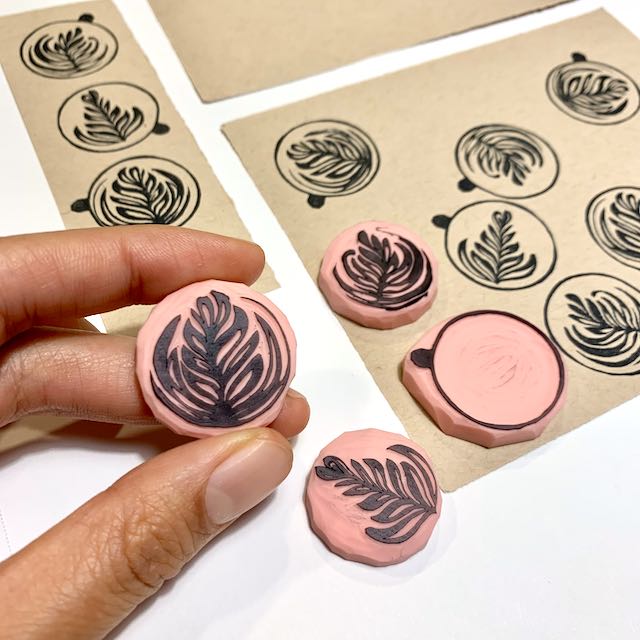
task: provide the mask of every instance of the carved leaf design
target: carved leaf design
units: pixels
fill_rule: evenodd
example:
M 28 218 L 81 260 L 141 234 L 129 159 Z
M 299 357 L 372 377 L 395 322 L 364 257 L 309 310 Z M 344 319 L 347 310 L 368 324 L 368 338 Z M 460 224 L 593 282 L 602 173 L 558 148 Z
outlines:
M 212 290 L 209 296 L 198 297 L 182 330 L 183 345 L 170 348 L 181 319 L 178 315 L 167 325 L 157 342 L 154 352 L 154 369 L 151 379 L 155 394 L 166 406 L 183 419 L 198 426 L 235 427 L 246 423 L 270 408 L 286 388 L 291 368 L 288 346 L 282 347 L 277 334 L 282 335 L 282 329 L 275 318 L 264 307 L 264 314 L 255 312 L 256 327 L 252 330 L 249 315 L 240 307 L 233 304 L 228 295 Z
M 598 365 L 614 368 L 632 367 L 638 365 L 636 373 L 640 373 L 640 301 L 621 290 L 618 295 L 611 291 L 592 291 L 590 296 L 584 298 L 572 293 L 566 295 L 571 325 L 565 328 L 566 335 L 576 348 L 585 358 Z
M 86 35 L 80 26 L 60 33 L 56 37 L 47 33 L 38 39 L 28 53 L 28 59 L 32 66 L 49 74 L 56 74 L 62 77 L 74 75 L 88 71 L 100 64 L 108 54 L 108 47 L 104 46 L 96 37 Z
M 471 167 L 475 167 L 489 177 L 494 178 L 504 177 L 510 179 L 512 183 L 522 187 L 533 169 L 543 165 L 543 154 L 537 142 L 523 131 L 499 125 L 486 125 L 477 129 L 474 133 L 466 139 L 464 147 L 462 151 L 465 162 Z
M 125 168 L 119 171 L 116 180 L 111 184 L 112 192 L 109 203 L 102 201 L 104 217 L 109 219 L 112 224 L 173 224 L 179 221 L 184 212 L 189 209 L 190 200 L 193 196 L 185 186 L 179 176 L 169 171 L 158 169 L 146 169 L 134 166 Z M 115 213 L 112 209 L 115 204 Z
M 333 273 L 338 283 L 351 299 L 366 305 L 392 311 L 404 308 L 416 302 L 427 295 L 433 279 L 431 265 L 426 254 L 411 241 L 398 235 L 368 234 L 364 231 L 360 231 L 357 236 L 358 242 L 357 249 L 345 252 L 341 259 L 342 269 L 334 268 Z
M 323 459 L 323 466 L 315 467 L 316 475 L 322 480 L 335 482 L 334 486 L 343 489 L 342 496 L 357 496 L 363 498 L 355 505 L 363 510 L 371 513 L 370 520 L 380 526 L 368 526 L 364 532 L 371 538 L 384 544 L 399 544 L 411 538 L 431 515 L 436 513 L 438 493 L 435 477 L 426 459 L 419 453 L 410 447 L 398 444 L 387 448 L 407 458 L 398 465 L 394 460 L 387 458 L 384 464 L 374 458 L 364 458 L 362 463 L 352 459 L 349 466 L 337 456 L 328 456 Z
M 338 195 L 356 188 L 368 177 L 372 167 L 372 153 L 367 143 L 349 132 L 337 128 L 310 132 L 301 140 L 292 144 L 287 151 L 287 157 L 294 162 L 299 172 L 298 178 L 309 187 L 310 192 L 318 191 L 323 194 Z
M 473 248 L 469 249 L 467 239 L 461 241 L 458 246 L 458 256 L 461 263 L 469 273 L 480 279 L 496 285 L 505 282 L 524 279 L 533 274 L 537 266 L 537 258 L 533 253 L 527 257 L 520 249 L 520 243 L 515 239 L 516 233 L 512 225 L 512 215 L 509 210 L 493 212 L 489 225 L 481 234 L 479 239 L 473 242 Z
M 594 62 L 591 68 L 580 67 L 576 69 L 569 69 L 559 74 L 556 86 L 556 93 L 561 100 L 569 105 L 572 110 L 587 116 L 607 117 L 615 115 L 623 111 L 627 105 L 627 101 L 625 97 L 629 91 L 629 84 L 622 78 L 612 76 L 605 72 L 597 69 Z
M 84 128 L 74 127 L 74 134 L 78 140 L 93 146 L 107 146 L 125 141 L 144 124 L 144 115 L 138 107 L 133 106 L 131 111 L 125 110 L 117 105 L 112 105 L 110 100 L 101 96 L 97 90 L 93 89 L 82 95 L 81 99 L 86 105 L 83 115 L 84 121 Z

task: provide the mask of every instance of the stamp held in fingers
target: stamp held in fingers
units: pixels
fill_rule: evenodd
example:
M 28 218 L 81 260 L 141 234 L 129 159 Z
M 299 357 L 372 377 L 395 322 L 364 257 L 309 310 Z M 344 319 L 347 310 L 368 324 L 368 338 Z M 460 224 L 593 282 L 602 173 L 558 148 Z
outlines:
M 267 298 L 242 284 L 211 280 L 190 285 L 170 295 L 157 305 L 137 336 L 136 371 L 146 401 L 157 419 L 180 434 L 201 437 L 229 430 L 269 426 L 282 410 L 287 391 L 295 373 L 296 343 L 294 334 L 284 314 Z

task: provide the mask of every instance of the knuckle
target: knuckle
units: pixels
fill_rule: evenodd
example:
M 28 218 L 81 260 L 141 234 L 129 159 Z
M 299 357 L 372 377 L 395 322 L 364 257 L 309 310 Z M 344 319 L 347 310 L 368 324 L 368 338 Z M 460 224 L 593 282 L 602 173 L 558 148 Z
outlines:
M 115 568 L 114 576 L 117 590 L 121 593 L 130 594 L 134 596 L 145 596 L 158 590 L 164 582 L 174 577 L 186 562 L 193 557 L 201 545 L 205 533 L 200 528 L 196 517 L 187 517 L 159 495 L 153 496 L 140 496 L 132 501 L 130 497 L 120 501 L 121 506 L 114 522 L 117 532 L 116 537 L 117 543 L 115 551 L 119 556 L 111 562 Z

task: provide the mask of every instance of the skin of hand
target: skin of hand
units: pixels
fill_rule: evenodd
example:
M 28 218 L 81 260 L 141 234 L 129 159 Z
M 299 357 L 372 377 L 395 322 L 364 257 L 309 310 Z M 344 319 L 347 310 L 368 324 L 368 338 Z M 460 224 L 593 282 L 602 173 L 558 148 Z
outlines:
M 309 418 L 309 405 L 300 394 L 289 390 L 283 410 L 270 428 L 244 430 L 194 441 L 176 437 L 178 445 L 139 466 L 0 565 L 0 638 L 64 638 L 68 640 L 102 638 L 179 571 L 194 555 L 238 517 L 268 496 L 285 479 L 292 465 L 292 451 L 287 439 L 302 431 Z M 58 232 L 0 238 L 0 427 L 30 414 L 45 413 L 113 423 L 157 424 L 144 400 L 134 372 L 135 338 L 98 333 L 83 317 L 133 304 L 153 304 L 183 286 L 210 278 L 252 284 L 264 268 L 263 250 L 251 243 L 188 229 L 148 226 Z

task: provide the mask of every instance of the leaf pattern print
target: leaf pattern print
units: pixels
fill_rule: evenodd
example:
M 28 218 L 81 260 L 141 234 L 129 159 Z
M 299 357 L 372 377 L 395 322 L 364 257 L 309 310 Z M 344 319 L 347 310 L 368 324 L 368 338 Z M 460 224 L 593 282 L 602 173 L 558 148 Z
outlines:
M 568 338 L 584 357 L 595 364 L 615 369 L 632 368 L 636 374 L 640 373 L 640 300 L 631 297 L 623 291 L 600 291 L 592 291 L 592 296 L 583 298 L 575 294 L 566 294 L 571 325 L 565 329 Z
M 479 239 L 473 243 L 473 248 L 469 249 L 467 239 L 462 240 L 458 246 L 458 257 L 462 265 L 472 274 L 480 279 L 496 285 L 501 283 L 528 278 L 537 268 L 537 257 L 532 253 L 528 257 L 521 251 L 519 242 L 515 239 L 516 233 L 512 225 L 512 215 L 509 210 L 493 212 L 491 221 L 488 226 L 481 234 Z
M 369 234 L 362 230 L 357 235 L 358 243 L 357 248 L 346 251 L 342 256 L 340 265 L 333 268 L 333 275 L 341 288 L 346 292 L 349 298 L 365 305 L 390 311 L 395 311 L 409 306 L 428 295 L 433 281 L 432 267 L 427 254 L 408 239 L 392 233 L 386 233 L 380 228 L 380 234 Z
M 349 465 L 336 456 L 323 457 L 323 466 L 315 466 L 315 474 L 322 480 L 335 483 L 335 487 L 341 489 L 344 496 L 362 498 L 355 504 L 358 508 L 369 513 L 372 525 L 365 528 L 366 535 L 376 541 L 386 544 L 401 544 L 414 536 L 429 517 L 436 513 L 438 490 L 433 471 L 425 458 L 412 448 L 398 443 L 386 449 L 406 458 L 398 464 L 388 457 L 384 464 L 373 458 L 364 458 L 362 462 L 352 459 Z
M 200 188 L 195 178 L 186 168 L 168 159 L 151 156 L 138 156 L 123 160 L 107 168 L 94 180 L 87 198 L 82 198 L 72 203 L 71 210 L 77 212 L 89 211 L 97 224 L 103 226 L 146 224 L 182 225 L 190 219 L 199 207 L 200 199 Z
M 107 146 L 125 141 L 144 124 L 144 115 L 140 108 L 134 105 L 130 111 L 122 109 L 119 105 L 112 105 L 110 100 L 100 96 L 99 92 L 94 89 L 82 95 L 81 99 L 86 106 L 84 113 L 84 128 L 75 127 L 74 134 L 79 141 L 96 146 Z
M 228 295 L 212 290 L 208 296 L 198 297 L 188 317 L 184 319 L 181 331 L 182 341 L 175 336 L 182 319 L 177 315 L 166 327 L 155 345 L 151 382 L 155 395 L 167 408 L 186 421 L 197 426 L 235 427 L 249 422 L 269 409 L 286 389 L 291 371 L 291 353 L 282 328 L 276 318 L 266 307 L 253 300 L 250 312 L 232 303 Z
M 627 266 L 640 269 L 640 187 L 616 187 L 601 193 L 594 197 L 587 208 L 586 220 L 589 231 L 596 242 L 607 254 Z
M 297 189 L 308 194 L 308 204 L 315 208 L 323 207 L 326 197 L 344 196 L 360 190 L 367 186 L 376 174 L 379 166 L 378 152 L 373 142 L 365 132 L 355 126 L 344 122 L 327 120 L 310 122 L 296 127 L 281 137 L 276 146 L 275 155 L 277 167 L 284 179 Z
M 588 61 L 583 54 L 573 53 L 572 62 L 561 65 L 552 70 L 547 80 L 547 92 L 554 104 L 564 112 L 579 120 L 592 124 L 615 124 L 626 120 L 636 113 L 640 105 L 640 97 L 637 86 L 629 76 L 616 68 L 600 62 Z
M 92 23 L 94 17 L 85 13 L 78 21 L 66 21 L 56 22 L 43 26 L 30 34 L 21 45 L 21 57 L 23 62 L 31 71 L 49 78 L 72 78 L 90 74 L 109 64 L 117 53 L 118 46 L 117 41 L 112 33 L 103 27 Z
M 474 135 L 469 137 L 464 153 L 464 158 L 488 176 L 493 178 L 501 176 L 508 178 L 516 185 L 522 186 L 532 171 L 543 164 L 542 152 L 536 142 L 510 128 L 489 125 L 477 129 Z

